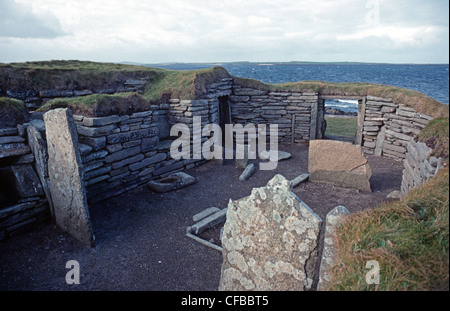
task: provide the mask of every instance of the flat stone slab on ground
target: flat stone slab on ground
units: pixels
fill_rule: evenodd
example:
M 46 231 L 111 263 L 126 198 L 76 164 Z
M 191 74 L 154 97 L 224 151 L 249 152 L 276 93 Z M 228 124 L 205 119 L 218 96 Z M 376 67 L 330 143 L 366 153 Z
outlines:
M 190 185 L 195 182 L 195 178 L 183 172 L 179 172 L 177 173 L 171 174 L 166 177 L 160 179 L 155 181 L 151 181 L 147 183 L 150 190 L 161 193 L 179 189 Z
M 291 186 L 294 187 L 298 186 L 299 184 L 303 182 L 309 178 L 309 174 L 305 173 L 306 174 L 302 174 L 298 176 L 292 180 L 291 181 Z
M 193 221 L 196 222 L 200 221 L 200 220 L 205 218 L 210 215 L 219 211 L 220 209 L 216 207 L 210 207 L 198 213 L 193 216 Z
M 291 153 L 283 151 L 278 151 L 278 161 L 280 161 L 288 159 L 292 157 Z M 264 151 L 260 153 L 260 158 L 263 160 L 269 160 L 269 153 L 268 151 Z
M 213 227 L 218 224 L 225 221 L 226 218 L 227 208 L 218 211 L 211 215 L 206 218 L 203 219 L 197 223 L 192 226 L 191 227 L 190 232 L 193 234 L 197 235 L 203 232 L 208 229 Z

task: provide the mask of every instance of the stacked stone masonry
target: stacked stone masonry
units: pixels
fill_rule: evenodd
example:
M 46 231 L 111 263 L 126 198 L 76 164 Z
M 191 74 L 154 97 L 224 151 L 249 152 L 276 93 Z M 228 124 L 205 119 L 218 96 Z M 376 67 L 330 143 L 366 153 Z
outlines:
M 26 128 L 29 124 L 14 127 L 4 128 L 0 128 L 0 241 L 9 236 L 14 235 L 46 219 L 50 216 L 47 200 L 35 166 L 35 159 L 29 146 Z
M 158 112 L 146 111 L 123 116 L 112 116 L 97 118 L 91 118 L 80 116 L 75 116 L 78 131 L 84 171 L 84 179 L 87 190 L 89 202 L 96 202 L 128 191 L 152 179 L 160 177 L 192 167 L 196 161 L 192 160 L 175 160 L 170 157 L 170 141 L 160 141 L 159 136 L 158 124 L 153 121 Z
M 89 202 L 96 202 L 128 191 L 151 180 L 159 178 L 194 167 L 206 162 L 203 158 L 194 157 L 192 151 L 189 159 L 173 159 L 170 154 L 170 146 L 173 140 L 163 140 L 169 137 L 169 130 L 172 125 L 179 123 L 186 124 L 192 132 L 194 117 L 201 117 L 201 126 L 217 121 L 218 97 L 231 94 L 231 79 L 224 79 L 220 82 L 209 86 L 206 98 L 193 100 L 171 99 L 166 102 L 151 106 L 152 110 L 121 116 L 116 115 L 98 118 L 91 118 L 80 116 L 75 116 L 84 168 L 84 180 L 86 185 Z M 208 138 L 192 133 L 190 150 L 194 150 L 193 145 L 199 142 L 203 143 Z
M 367 154 L 381 155 L 403 161 L 406 157 L 407 149 L 406 149 L 408 142 L 424 128 L 433 118 L 423 114 L 417 113 L 411 108 L 395 104 L 391 99 L 369 96 L 367 96 L 364 109 L 364 120 L 362 134 L 362 142 L 363 151 Z
M 245 125 L 250 123 L 255 125 L 262 124 L 277 124 L 279 141 L 283 143 L 304 143 L 310 140 L 322 137 L 320 132 L 321 124 L 319 114 L 323 117 L 323 102 L 319 105 L 318 94 L 316 93 L 274 92 L 270 92 L 237 86 L 233 86 L 233 96 L 229 97 L 231 108 L 231 115 L 233 123 L 237 123 Z
M 9 97 L 23 101 L 29 110 L 32 111 L 37 109 L 50 100 L 57 98 L 64 98 L 84 96 L 94 94 L 111 94 L 123 92 L 135 92 L 142 93 L 147 82 L 148 78 L 144 77 L 139 78 L 131 77 L 119 82 L 113 83 L 102 87 L 98 86 L 87 89 L 75 89 L 57 88 L 45 89 L 13 90 L 5 89 L 5 95 Z
M 414 188 L 425 182 L 436 174 L 441 167 L 441 159 L 431 156 L 432 150 L 424 143 L 411 139 L 408 143 L 406 148 L 407 150 L 406 157 L 404 162 L 404 168 L 402 178 L 401 192 L 405 194 Z
M 170 156 L 170 146 L 175 137 L 170 137 L 170 129 L 174 124 L 181 123 L 194 131 L 194 117 L 201 117 L 201 126 L 219 123 L 221 105 L 225 103 L 229 106 L 231 123 L 236 124 L 278 124 L 280 143 L 305 143 L 323 137 L 324 99 L 325 94 L 259 90 L 235 84 L 233 78 L 226 78 L 206 85 L 206 90 L 201 97 L 191 100 L 173 98 L 151 104 L 150 110 L 122 116 L 114 115 L 97 118 L 75 115 L 85 183 L 89 202 L 97 202 L 133 189 L 149 181 L 191 168 L 207 161 L 202 157 L 193 157 L 193 145 L 204 142 L 209 138 L 193 131 L 190 142 L 190 158 L 175 160 Z M 440 159 L 429 156 L 430 152 L 413 139 L 432 118 L 395 103 L 391 99 L 368 96 L 361 99 L 359 106 L 360 142 L 365 153 L 388 157 L 404 162 L 402 189 L 403 194 L 435 175 L 439 168 Z M 48 177 L 38 166 L 32 151 L 27 134 L 27 127 L 32 125 L 38 129 L 45 144 L 45 125 L 40 115 L 28 123 L 0 129 L 0 181 L 2 188 L 0 195 L 0 240 L 29 225 L 49 217 L 49 201 L 43 176 Z M 70 91 L 58 90 L 42 90 L 37 94 L 24 91 L 12 95 L 30 98 L 36 95 L 40 98 L 52 98 L 60 96 L 81 96 L 92 94 L 93 90 Z M 20 184 L 14 185 L 14 200 L 4 184 L 10 180 L 12 175 L 17 180 L 29 180 L 35 187 L 24 187 Z M 128 88 L 143 86 L 143 80 L 126 82 Z

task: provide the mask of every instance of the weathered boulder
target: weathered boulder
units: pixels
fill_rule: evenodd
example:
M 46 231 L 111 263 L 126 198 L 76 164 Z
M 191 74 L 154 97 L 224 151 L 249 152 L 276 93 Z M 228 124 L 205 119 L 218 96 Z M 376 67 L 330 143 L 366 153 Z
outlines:
M 292 193 L 290 181 L 280 175 L 275 175 L 265 187 L 253 189 L 250 196 L 234 201 L 229 201 L 222 239 L 223 255 L 223 260 L 219 290 L 291 290 L 300 291 L 310 288 L 315 273 L 314 268 L 317 258 L 317 249 L 320 227 L 322 220 L 303 202 L 296 195 Z
M 372 172 L 368 161 L 364 156 L 360 146 L 349 143 L 339 141 L 323 140 L 312 140 L 309 147 L 308 170 L 310 175 L 309 180 L 315 182 L 325 182 L 333 184 L 340 187 L 353 188 L 364 191 L 371 192 L 370 179 Z

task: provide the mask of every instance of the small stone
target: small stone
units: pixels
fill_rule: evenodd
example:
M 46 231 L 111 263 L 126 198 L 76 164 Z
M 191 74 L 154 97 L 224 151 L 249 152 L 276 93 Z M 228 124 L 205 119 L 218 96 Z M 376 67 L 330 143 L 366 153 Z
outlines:
M 386 198 L 397 199 L 401 199 L 402 195 L 402 192 L 398 190 L 395 190 L 393 191 L 386 196 Z
M 298 176 L 292 180 L 291 181 L 291 185 L 293 188 L 297 186 L 301 183 L 308 179 L 309 178 L 309 174 L 305 173 L 306 174 L 302 174 Z
M 249 164 L 248 164 L 244 171 L 242 173 L 239 178 L 240 181 L 245 181 L 249 179 L 253 174 L 255 170 L 255 167 L 253 163 Z

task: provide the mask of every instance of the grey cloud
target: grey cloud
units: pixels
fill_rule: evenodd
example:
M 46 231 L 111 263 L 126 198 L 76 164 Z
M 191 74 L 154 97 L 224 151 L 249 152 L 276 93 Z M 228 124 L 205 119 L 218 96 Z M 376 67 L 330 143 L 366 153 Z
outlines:
M 66 34 L 62 29 L 58 19 L 55 15 L 49 12 L 44 15 L 35 14 L 30 6 L 17 3 L 12 0 L 2 0 L 0 3 L 0 37 L 27 38 L 55 38 Z

